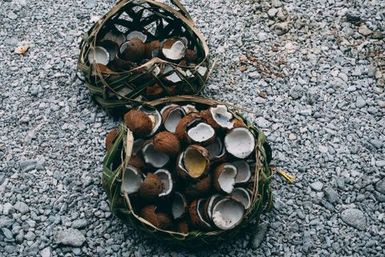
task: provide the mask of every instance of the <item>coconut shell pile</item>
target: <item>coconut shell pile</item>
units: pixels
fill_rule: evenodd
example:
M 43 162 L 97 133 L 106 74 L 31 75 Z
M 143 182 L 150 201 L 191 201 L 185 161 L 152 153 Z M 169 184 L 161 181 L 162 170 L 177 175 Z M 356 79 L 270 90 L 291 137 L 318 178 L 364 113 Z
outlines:
M 80 75 L 98 103 L 113 113 L 116 108 L 122 108 L 126 110 L 127 105 L 140 101 L 155 99 L 165 96 L 196 94 L 200 92 L 206 81 L 209 73 L 208 48 L 204 38 L 195 27 L 194 23 L 182 5 L 177 1 L 173 1 L 177 9 L 157 1 L 143 1 L 121 0 L 115 6 L 92 27 L 83 40 L 80 47 L 81 51 L 78 63 Z
M 187 236 L 192 232 L 217 233 L 233 230 L 256 213 L 257 209 L 259 213 L 267 200 L 263 186 L 258 185 L 259 177 L 265 170 L 270 157 L 266 152 L 258 131 L 244 121 L 244 119 L 229 110 L 227 106 L 222 104 L 208 105 L 190 102 L 191 103 L 173 103 L 159 104 L 155 106 L 143 105 L 131 110 L 124 115 L 124 125 L 109 132 L 106 138 L 106 148 L 109 154 L 105 163 L 112 170 L 120 170 L 114 175 L 120 178 L 108 185 L 107 193 L 119 191 L 125 200 L 125 208 L 133 211 L 137 220 L 159 231 Z M 103 179 L 109 181 L 112 173 Z M 110 189 L 114 183 L 115 189 Z

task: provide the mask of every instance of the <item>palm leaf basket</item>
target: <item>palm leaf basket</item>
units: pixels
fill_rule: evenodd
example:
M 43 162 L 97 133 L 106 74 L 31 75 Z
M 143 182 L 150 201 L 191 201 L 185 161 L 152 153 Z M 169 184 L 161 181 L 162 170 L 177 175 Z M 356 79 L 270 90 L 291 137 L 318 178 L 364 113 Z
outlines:
M 80 55 L 78 61 L 78 77 L 84 81 L 95 101 L 112 114 L 121 114 L 117 110 L 126 111 L 132 103 L 149 100 L 171 95 L 191 95 L 198 94 L 202 90 L 210 72 L 208 57 L 209 51 L 204 37 L 196 27 L 193 21 L 188 13 L 178 0 L 171 1 L 173 6 L 155 0 L 119 0 L 99 21 L 95 23 L 82 40 L 80 46 Z M 127 40 L 129 33 L 139 33 L 146 36 L 147 41 L 155 40 L 160 42 L 172 38 L 183 38 L 187 48 L 194 52 L 194 61 L 186 61 L 187 57 L 180 62 L 171 61 L 166 58 L 155 56 L 147 57 L 138 63 L 120 63 L 118 66 L 112 61 L 104 66 L 90 63 L 90 55 L 96 56 L 96 47 L 107 38 L 111 42 L 111 32 L 114 36 L 113 40 Z
M 118 135 L 112 146 L 107 152 L 104 160 L 103 175 L 102 179 L 103 187 L 107 194 L 112 212 L 123 221 L 144 232 L 149 236 L 161 240 L 165 241 L 171 245 L 186 248 L 193 248 L 211 245 L 225 241 L 229 235 L 233 237 L 248 226 L 250 221 L 259 221 L 261 213 L 267 210 L 271 207 L 271 197 L 270 182 L 272 174 L 269 164 L 271 160 L 271 149 L 266 140 L 266 136 L 258 129 L 237 113 L 232 111 L 233 116 L 243 120 L 256 139 L 255 150 L 255 170 L 253 173 L 250 188 L 252 190 L 251 201 L 251 207 L 247 209 L 244 217 L 242 223 L 230 230 L 221 230 L 205 232 L 201 231 L 191 231 L 187 234 L 159 229 L 138 215 L 134 209 L 129 195 L 121 193 L 120 189 L 122 178 L 122 173 L 125 169 L 130 158 L 134 138 L 132 133 L 125 125 L 121 125 L 118 129 Z M 205 108 L 218 105 L 217 101 L 209 99 L 192 96 L 176 96 L 174 97 L 168 97 L 148 102 L 147 104 L 156 108 L 160 108 L 166 104 L 176 103 L 179 104 L 193 104 Z

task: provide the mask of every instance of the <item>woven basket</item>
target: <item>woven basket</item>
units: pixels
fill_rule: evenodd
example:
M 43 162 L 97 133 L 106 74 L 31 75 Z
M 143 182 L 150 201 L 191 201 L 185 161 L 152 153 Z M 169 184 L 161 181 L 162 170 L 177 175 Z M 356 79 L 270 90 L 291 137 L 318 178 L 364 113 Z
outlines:
M 256 165 L 251 187 L 252 191 L 252 202 L 251 207 L 247 210 L 242 223 L 233 229 L 224 231 L 213 231 L 209 232 L 195 231 L 191 231 L 187 234 L 163 230 L 156 227 L 135 213 L 130 201 L 130 197 L 126 194 L 121 194 L 120 189 L 122 174 L 130 158 L 126 153 L 131 152 L 132 143 L 134 139 L 132 132 L 123 125 L 118 128 L 118 135 L 116 140 L 112 146 L 108 151 L 104 160 L 103 177 L 103 187 L 107 193 L 111 209 L 115 215 L 138 229 L 143 231 L 148 235 L 156 238 L 156 240 L 163 240 L 175 246 L 180 246 L 186 248 L 193 248 L 215 244 L 226 240 L 227 236 L 234 236 L 248 225 L 250 221 L 254 221 L 258 222 L 261 213 L 271 207 L 271 198 L 270 183 L 272 172 L 269 166 L 271 159 L 271 147 L 265 142 L 266 136 L 261 131 L 241 117 L 238 113 L 232 112 L 234 116 L 243 120 L 251 132 L 255 135 L 256 141 L 255 153 Z M 213 100 L 191 96 L 175 96 L 156 100 L 148 103 L 148 104 L 157 108 L 170 103 L 192 103 L 204 107 L 208 107 L 220 104 Z
M 197 29 L 190 16 L 178 0 L 172 0 L 173 7 L 161 2 L 152 0 L 142 0 L 138 1 L 128 0 L 120 0 L 97 22 L 93 26 L 85 36 L 80 45 L 80 54 L 78 62 L 79 78 L 84 81 L 96 102 L 113 114 L 121 114 L 117 110 L 125 111 L 130 108 L 130 104 L 172 95 L 197 95 L 202 90 L 210 72 L 208 57 L 209 50 L 204 37 Z M 89 54 L 95 54 L 95 49 L 105 38 L 107 33 L 117 33 L 124 38 L 133 30 L 147 35 L 147 40 L 161 40 L 172 38 L 183 38 L 188 49 L 195 49 L 195 61 L 178 63 L 159 57 L 148 58 L 139 63 L 132 66 L 125 64 L 118 67 L 128 67 L 118 70 L 110 68 L 108 63 L 104 68 L 89 62 Z

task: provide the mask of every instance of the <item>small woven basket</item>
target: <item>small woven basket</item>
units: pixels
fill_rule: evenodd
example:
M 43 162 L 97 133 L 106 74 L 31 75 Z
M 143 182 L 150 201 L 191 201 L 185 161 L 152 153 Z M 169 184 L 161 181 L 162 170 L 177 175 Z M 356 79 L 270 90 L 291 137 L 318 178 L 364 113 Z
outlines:
M 200 93 L 208 78 L 210 71 L 208 57 L 209 51 L 205 39 L 196 27 L 189 14 L 178 0 L 172 0 L 173 6 L 155 0 L 120 0 L 87 32 L 80 45 L 80 55 L 78 61 L 78 74 L 90 91 L 95 101 L 112 114 L 121 114 L 117 110 L 127 111 L 131 104 L 172 95 L 194 95 Z M 165 39 L 176 38 L 183 38 L 187 49 L 193 49 L 195 62 L 184 61 L 180 62 L 172 61 L 162 57 L 154 56 L 144 58 L 141 62 L 130 66 L 126 63 L 120 63 L 118 70 L 108 65 L 103 66 L 90 63 L 90 54 L 96 55 L 96 47 L 107 38 L 111 39 L 111 33 L 122 40 L 127 40 L 128 35 L 132 32 L 147 36 L 145 40 L 158 40 L 163 43 Z
M 247 227 L 250 221 L 255 221 L 258 223 L 261 213 L 267 210 L 271 207 L 271 194 L 270 183 L 272 172 L 269 163 L 271 160 L 271 148 L 266 142 L 266 136 L 260 130 L 243 118 L 238 113 L 232 112 L 233 116 L 243 120 L 256 139 L 255 154 L 255 160 L 256 164 L 250 188 L 252 192 L 251 199 L 251 207 L 247 209 L 244 217 L 242 223 L 230 230 L 205 232 L 203 231 L 191 231 L 186 234 L 159 229 L 138 215 L 134 210 L 128 194 L 122 194 L 120 190 L 121 187 L 122 175 L 127 166 L 130 156 L 134 139 L 131 131 L 122 124 L 119 128 L 117 137 L 111 148 L 108 150 L 104 160 L 103 175 L 102 180 L 104 189 L 107 193 L 111 209 L 114 214 L 125 222 L 133 226 L 158 240 L 163 240 L 172 245 L 187 248 L 193 248 L 206 246 L 225 241 L 229 235 L 232 237 Z M 193 104 L 203 107 L 211 107 L 219 104 L 217 101 L 209 99 L 192 96 L 177 96 L 158 99 L 146 104 L 158 108 L 166 104 L 176 103 L 177 104 Z

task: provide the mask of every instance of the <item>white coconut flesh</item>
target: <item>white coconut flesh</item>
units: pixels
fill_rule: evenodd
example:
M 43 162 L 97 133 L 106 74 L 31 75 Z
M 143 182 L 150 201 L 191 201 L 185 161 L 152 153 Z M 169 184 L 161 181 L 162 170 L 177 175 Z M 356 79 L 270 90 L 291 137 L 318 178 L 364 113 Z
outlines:
M 209 124 L 201 122 L 202 123 L 199 123 L 195 126 L 190 128 L 187 132 L 188 137 L 194 142 L 201 143 L 206 142 L 211 139 L 215 136 L 215 131 Z
M 177 219 L 183 216 L 183 215 L 186 211 L 186 206 L 187 204 L 185 199 L 181 193 L 177 192 L 176 191 L 174 201 L 173 199 L 171 210 L 172 208 L 172 214 L 174 219 Z
M 141 106 L 137 109 L 147 114 L 151 120 L 153 125 L 153 128 L 150 134 L 150 136 L 155 134 L 156 132 L 159 128 L 162 122 L 162 118 L 161 115 L 157 109 L 144 106 Z
M 137 31 L 133 31 L 131 32 L 126 36 L 126 40 L 128 41 L 134 39 L 138 39 L 144 43 L 146 42 L 147 38 L 147 37 L 144 33 Z
M 99 46 L 94 47 L 96 48 L 91 49 L 88 55 L 88 59 L 91 64 L 99 64 L 106 65 L 108 64 L 110 60 L 110 55 L 106 48 Z
M 164 126 L 167 131 L 174 133 L 176 130 L 177 125 L 178 125 L 180 120 L 184 117 L 184 111 L 180 108 L 176 108 L 172 110 L 171 110 L 168 115 L 164 121 Z
M 128 166 L 124 172 L 122 177 L 121 190 L 122 194 L 123 193 L 131 194 L 139 191 L 140 186 L 143 181 L 142 177 L 140 173 L 136 168 L 132 166 Z
M 243 205 L 245 209 L 248 209 L 250 207 L 251 203 L 251 197 L 250 193 L 246 189 L 239 187 L 237 188 L 235 188 L 231 194 L 231 198 L 239 202 Z
M 237 170 L 235 166 L 230 164 L 227 164 L 223 166 L 223 169 L 220 174 L 218 178 L 218 183 L 220 187 L 223 191 L 227 193 L 231 193 L 233 191 L 235 183 L 235 178 L 237 175 Z
M 218 200 L 219 200 L 220 196 L 219 194 L 214 194 L 216 195 L 213 195 L 209 198 L 207 204 L 206 202 L 207 207 L 206 205 L 206 211 L 209 219 L 212 219 L 212 211 L 213 207 Z
M 167 48 L 163 47 L 162 50 L 163 55 L 168 59 L 173 60 L 178 60 L 182 59 L 185 55 L 186 49 L 186 47 L 183 41 L 179 40 L 178 40 L 174 42 L 170 48 Z
M 218 105 L 215 107 L 211 107 L 210 110 L 212 117 L 216 123 L 220 126 L 224 128 L 230 129 L 234 126 L 232 122 L 231 121 L 233 117 L 232 113 L 230 113 L 225 105 Z
M 203 213 L 205 212 L 205 200 L 199 199 L 197 203 L 197 213 L 199 218 L 206 227 L 211 228 L 211 225 L 202 217 L 204 217 Z
M 188 147 L 185 152 L 183 156 L 183 163 L 185 168 L 189 175 L 193 178 L 197 178 L 201 176 L 204 172 L 206 170 L 207 162 L 206 158 L 204 157 L 200 151 L 194 148 L 190 147 Z
M 236 157 L 240 159 L 244 159 L 250 155 L 253 151 L 255 147 L 255 139 L 252 133 L 246 128 L 240 127 L 242 128 L 236 128 L 232 130 L 226 135 L 224 140 L 226 149 L 229 153 Z
M 213 159 L 221 157 L 225 152 L 224 150 L 223 144 L 220 138 L 216 138 L 214 142 L 215 143 L 209 144 L 211 145 L 206 146 L 206 148 L 209 152 L 210 156 L 210 159 Z
M 122 33 L 115 31 L 111 30 L 105 34 L 102 41 L 108 40 L 114 42 L 118 45 L 119 45 L 123 44 L 126 40 L 126 37 Z
M 239 224 L 242 220 L 244 216 L 244 208 L 242 204 L 236 201 L 231 199 L 226 198 L 216 203 L 213 209 L 212 219 L 215 226 L 222 230 L 228 230 L 233 228 Z
M 160 168 L 166 165 L 170 159 L 168 155 L 162 152 L 156 151 L 154 148 L 154 147 L 153 143 L 147 143 L 142 149 L 143 156 L 145 163 L 149 164 L 154 167 L 156 168 Z
M 232 163 L 237 169 L 237 175 L 235 179 L 235 183 L 244 183 L 249 181 L 251 177 L 251 170 L 250 166 L 246 161 L 242 160 L 239 160 Z
M 193 113 L 191 112 L 196 112 L 198 111 L 194 105 L 188 104 L 187 105 L 183 105 L 182 108 L 186 114 Z
M 158 170 L 153 174 L 156 174 L 160 180 L 163 186 L 163 190 L 159 195 L 160 197 L 163 196 L 170 194 L 173 188 L 173 183 L 171 174 L 168 170 L 162 169 Z

